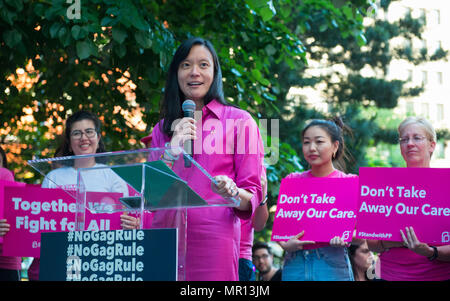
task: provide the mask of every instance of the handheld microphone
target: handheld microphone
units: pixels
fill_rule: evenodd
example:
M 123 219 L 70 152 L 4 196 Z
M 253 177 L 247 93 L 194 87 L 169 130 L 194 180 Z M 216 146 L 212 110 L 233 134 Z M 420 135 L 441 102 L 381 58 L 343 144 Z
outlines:
M 196 106 L 194 101 L 188 99 L 184 101 L 182 105 L 183 117 L 187 117 L 194 118 L 194 114 Z M 193 156 L 193 139 L 192 141 L 191 139 L 184 142 L 184 151 L 191 156 Z M 185 167 L 191 167 L 191 162 L 185 155 L 184 159 L 185 163 Z

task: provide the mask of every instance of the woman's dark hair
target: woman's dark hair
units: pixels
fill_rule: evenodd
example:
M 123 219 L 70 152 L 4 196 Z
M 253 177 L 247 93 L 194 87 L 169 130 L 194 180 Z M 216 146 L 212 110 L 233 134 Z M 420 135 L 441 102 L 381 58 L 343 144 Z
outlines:
M 2 147 L 0 145 L 0 154 L 2 161 L 2 166 L 0 167 L 3 167 L 7 169 L 8 167 L 7 161 L 6 154 Z
M 57 149 L 57 153 L 55 153 L 55 156 L 73 156 L 74 154 L 71 148 L 70 141 L 71 134 L 73 123 L 84 120 L 91 120 L 94 124 L 97 134 L 100 138 L 98 143 L 98 147 L 95 153 L 101 153 L 105 152 L 105 147 L 101 135 L 101 123 L 97 116 L 92 113 L 88 111 L 78 111 L 72 115 L 67 119 L 65 124 L 65 128 L 62 145 Z
M 315 119 L 306 125 L 301 134 L 303 139 L 305 133 L 309 128 L 313 126 L 317 126 L 321 128 L 328 133 L 333 143 L 337 141 L 339 142 L 338 150 L 333 158 L 332 157 L 333 162 L 339 170 L 346 172 L 346 164 L 352 157 L 348 152 L 345 146 L 344 137 L 344 132 L 352 135 L 352 131 L 349 127 L 345 125 L 341 117 L 335 117 L 330 120 L 319 119 Z
M 169 136 L 172 136 L 173 132 L 171 129 L 172 122 L 183 117 L 182 108 L 182 103 L 185 99 L 185 97 L 179 86 L 178 79 L 178 69 L 181 62 L 185 60 L 193 46 L 202 45 L 208 49 L 212 56 L 214 64 L 214 78 L 209 90 L 204 98 L 204 105 L 215 99 L 219 102 L 225 105 L 230 105 L 225 100 L 223 91 L 222 74 L 217 54 L 211 42 L 202 38 L 194 37 L 183 42 L 177 49 L 170 65 L 168 75 L 164 92 L 164 96 L 161 109 L 161 119 L 165 119 L 162 126 L 162 131 Z
M 351 260 L 353 260 L 351 259 L 355 256 L 357 249 L 363 244 L 357 243 L 352 243 L 348 248 L 349 256 Z
M 356 275 L 356 265 L 354 259 L 356 252 L 361 246 L 364 243 L 360 242 L 352 242 L 350 246 L 348 248 L 348 252 L 351 265 L 352 269 L 354 275 Z M 367 274 L 368 273 L 364 273 L 366 280 L 369 280 Z

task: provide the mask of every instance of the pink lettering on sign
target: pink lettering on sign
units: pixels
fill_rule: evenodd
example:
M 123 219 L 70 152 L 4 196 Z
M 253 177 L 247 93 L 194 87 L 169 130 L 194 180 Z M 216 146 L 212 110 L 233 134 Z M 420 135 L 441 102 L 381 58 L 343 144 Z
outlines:
M 449 184 L 450 174 L 450 169 L 432 168 L 371 168 L 365 167 L 360 169 L 360 197 L 358 202 L 357 237 L 365 239 L 395 241 L 402 241 L 400 229 L 405 232 L 405 227 L 413 227 L 418 239 L 422 242 L 437 244 L 450 244 L 450 188 Z
M 5 187 L 4 192 L 4 215 L 11 227 L 10 231 L 4 236 L 3 255 L 8 256 L 40 257 L 40 233 L 45 232 L 66 232 L 75 230 L 76 200 L 62 189 L 54 189 L 35 187 Z M 120 222 L 120 213 L 106 214 L 93 214 L 86 210 L 85 221 L 85 230 L 114 230 L 121 229 Z M 112 203 L 117 202 L 122 193 L 86 192 L 89 199 L 87 206 L 92 206 L 97 203 L 104 204 L 106 198 Z
M 272 235 L 272 241 L 285 241 L 305 230 L 302 240 L 309 240 L 319 242 L 329 242 L 333 237 L 337 236 L 341 237 L 344 241 L 351 241 L 356 221 L 356 209 L 358 194 L 358 178 L 355 177 L 351 178 L 286 178 L 282 180 L 279 195 L 274 221 Z

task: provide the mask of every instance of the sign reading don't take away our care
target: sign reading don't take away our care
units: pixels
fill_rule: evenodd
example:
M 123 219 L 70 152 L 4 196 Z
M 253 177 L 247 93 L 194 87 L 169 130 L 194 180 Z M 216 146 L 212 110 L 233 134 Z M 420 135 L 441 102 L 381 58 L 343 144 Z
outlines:
M 337 236 L 341 237 L 344 241 L 350 241 L 355 227 L 356 219 L 356 208 L 358 196 L 358 178 L 284 178 L 281 183 L 278 202 L 273 225 L 272 238 L 273 241 L 285 241 L 303 231 L 305 231 L 302 240 L 309 240 L 319 242 L 329 242 L 333 237 Z
M 402 241 L 400 230 L 405 231 L 405 227 L 413 227 L 415 234 L 421 242 L 437 244 L 448 244 L 450 240 L 450 169 L 440 168 L 360 168 L 360 197 L 358 205 L 357 234 L 358 238 L 378 240 Z

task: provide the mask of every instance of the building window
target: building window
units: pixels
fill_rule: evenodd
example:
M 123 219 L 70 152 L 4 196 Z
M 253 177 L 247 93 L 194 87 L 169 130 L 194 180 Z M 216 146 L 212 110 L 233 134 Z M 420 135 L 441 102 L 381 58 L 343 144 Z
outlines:
M 434 9 L 432 10 L 429 11 L 428 19 L 429 17 L 428 23 L 435 25 L 440 25 L 441 23 L 441 17 L 440 10 L 436 9 Z
M 429 84 L 428 83 L 428 72 L 426 71 L 422 71 L 422 83 L 425 85 Z
M 424 9 L 419 9 L 419 18 L 423 19 L 424 23 L 424 25 L 427 25 L 427 19 L 426 10 Z
M 437 104 L 437 114 L 436 118 L 438 122 L 439 122 L 443 121 L 445 116 L 444 115 L 444 105 L 442 104 Z
M 429 49 L 431 53 L 435 53 L 440 50 L 442 49 L 442 41 L 438 40 L 435 40 L 430 43 L 430 49 Z
M 429 104 L 427 103 L 422 103 L 421 107 L 422 107 L 421 113 L 423 117 L 428 119 L 430 118 L 429 115 Z
M 443 73 L 441 72 L 437 72 L 437 83 L 440 85 L 444 84 L 443 83 Z
M 414 103 L 412 101 L 408 101 L 406 104 L 406 112 L 408 116 L 415 115 L 414 107 Z
M 405 7 L 405 15 L 408 16 L 408 15 L 411 16 L 412 14 L 412 9 L 409 7 Z
M 438 141 L 436 144 L 436 145 L 435 149 L 433 153 L 433 157 L 437 159 L 445 159 L 445 147 L 444 143 Z
M 407 71 L 408 75 L 407 76 L 407 81 L 410 82 L 413 80 L 413 70 L 409 69 Z
M 422 40 L 415 40 L 417 41 L 413 44 L 415 44 L 415 48 L 420 51 L 423 49 L 428 49 L 427 47 L 428 43 L 426 39 L 422 38 Z

